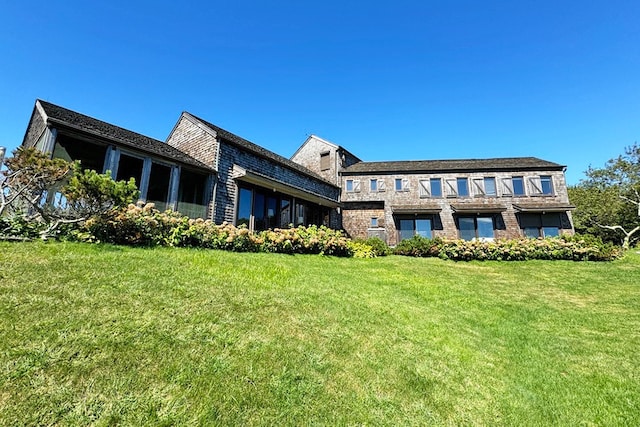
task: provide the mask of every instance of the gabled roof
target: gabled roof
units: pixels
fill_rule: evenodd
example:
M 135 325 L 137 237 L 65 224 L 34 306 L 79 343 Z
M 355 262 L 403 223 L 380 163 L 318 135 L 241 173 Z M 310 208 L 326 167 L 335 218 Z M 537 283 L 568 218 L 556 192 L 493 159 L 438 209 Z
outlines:
M 249 141 L 215 125 L 192 114 L 184 111 L 183 115 L 199 122 L 216 133 L 219 138 L 246 151 L 250 152 L 256 155 L 277 163 L 281 165 L 327 184 L 333 187 L 338 187 L 321 176 L 301 165 Z
M 137 133 L 53 104 L 42 100 L 37 100 L 36 103 L 40 105 L 46 116 L 44 118 L 47 122 L 55 127 L 61 127 L 92 135 L 124 146 L 128 146 L 139 150 L 184 164 L 211 171 L 210 167 L 174 147 L 163 142 Z
M 397 173 L 420 172 L 426 173 L 435 172 L 468 172 L 475 171 L 479 172 L 486 171 L 513 171 L 536 170 L 555 170 L 562 171 L 566 166 L 533 157 L 518 157 L 513 158 L 471 159 L 445 160 L 401 161 L 373 162 L 360 162 L 350 166 L 342 172 L 343 175 L 354 174 L 377 173 Z
M 341 146 L 313 134 L 310 134 L 307 138 L 291 157 L 293 159 L 308 142 L 313 139 L 320 141 L 332 147 L 336 150 L 344 152 L 350 155 L 359 161 L 361 161 L 360 159 L 348 150 Z

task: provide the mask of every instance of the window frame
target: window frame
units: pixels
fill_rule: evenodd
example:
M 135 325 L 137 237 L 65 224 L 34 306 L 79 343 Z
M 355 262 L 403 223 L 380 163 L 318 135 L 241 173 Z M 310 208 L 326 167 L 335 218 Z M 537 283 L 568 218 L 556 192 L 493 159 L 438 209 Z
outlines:
M 495 240 L 496 236 L 496 219 L 495 215 L 461 215 L 456 218 L 456 224 L 458 232 L 458 237 L 463 240 L 468 241 L 473 241 L 477 240 L 486 241 L 491 241 Z M 479 236 L 478 220 L 490 220 L 492 229 L 492 237 L 483 236 Z M 466 239 L 463 235 L 463 231 L 461 227 L 461 220 L 472 220 L 474 228 L 474 236 L 470 239 Z
M 524 176 L 513 176 L 511 177 L 512 189 L 512 193 L 514 197 L 522 197 L 527 195 Z M 517 192 L 516 189 L 516 182 L 519 182 L 521 187 L 521 192 Z
M 330 154 L 332 154 L 328 151 L 320 153 L 320 171 L 326 171 L 331 169 L 331 158 Z
M 396 218 L 396 226 L 398 242 L 403 240 L 410 239 L 417 235 L 428 238 L 433 238 L 434 232 L 434 226 L 435 220 L 434 215 L 419 215 L 415 216 L 401 216 Z M 428 221 L 429 225 L 429 232 L 427 236 L 419 232 L 418 221 Z M 403 237 L 403 232 L 409 231 L 409 229 L 406 230 L 402 228 L 402 223 L 410 221 L 412 222 L 411 232 L 411 236 Z

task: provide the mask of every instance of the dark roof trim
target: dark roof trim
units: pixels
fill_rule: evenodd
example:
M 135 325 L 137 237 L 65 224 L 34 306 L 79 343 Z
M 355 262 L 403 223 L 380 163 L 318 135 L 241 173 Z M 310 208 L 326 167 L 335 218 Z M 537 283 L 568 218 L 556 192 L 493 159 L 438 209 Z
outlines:
M 437 206 L 413 205 L 400 205 L 398 206 L 391 206 L 392 213 L 395 214 L 437 214 L 441 212 L 441 207 Z
M 432 173 L 479 172 L 537 171 L 564 171 L 566 166 L 533 157 L 520 157 L 515 158 L 470 159 L 444 160 L 402 161 L 372 162 L 361 162 L 350 166 L 340 173 L 343 175 L 381 174 L 408 173 Z
M 42 100 L 36 100 L 36 107 L 39 111 L 42 107 L 45 121 L 50 125 L 62 130 L 72 131 L 79 135 L 89 135 L 104 142 L 127 147 L 177 163 L 184 164 L 199 169 L 205 170 L 210 173 L 214 171 L 212 168 L 172 146 L 160 141 L 146 136 L 56 105 Z
M 463 204 L 453 205 L 452 203 L 451 207 L 454 213 L 460 214 L 471 213 L 498 213 L 506 211 L 508 207 L 501 205 L 484 205 L 486 204 L 479 205 L 467 204 Z
M 301 165 L 247 140 L 198 117 L 188 112 L 183 112 L 184 116 L 196 121 L 214 131 L 218 137 L 229 143 L 263 158 L 277 163 L 289 169 L 302 174 L 308 177 L 315 179 L 335 188 L 339 188 L 338 186 L 326 180 L 322 177 Z
M 517 212 L 528 213 L 564 212 L 572 210 L 576 208 L 575 206 L 567 204 L 544 204 L 514 204 L 513 207 Z

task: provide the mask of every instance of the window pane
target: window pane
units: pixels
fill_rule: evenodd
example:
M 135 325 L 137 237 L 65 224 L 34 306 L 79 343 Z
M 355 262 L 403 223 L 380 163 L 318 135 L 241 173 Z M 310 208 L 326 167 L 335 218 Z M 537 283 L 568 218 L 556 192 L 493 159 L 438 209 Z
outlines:
M 237 216 L 237 222 L 236 222 L 238 226 L 244 224 L 249 226 L 250 217 L 251 213 L 252 195 L 251 189 L 241 188 L 239 194 L 239 198 Z
M 402 219 L 399 221 L 400 229 L 400 240 L 409 239 L 413 238 L 414 232 L 414 221 L 411 219 Z
M 495 178 L 490 177 L 492 178 L 484 178 L 484 184 L 485 194 L 489 196 L 493 196 L 497 195 Z
M 254 197 L 253 216 L 254 214 L 254 230 L 263 230 L 266 228 L 265 215 L 265 196 L 261 193 L 255 192 Z
M 430 180 L 431 192 L 431 196 L 434 197 L 441 197 L 442 195 L 442 187 L 441 180 L 438 178 L 433 178 Z
M 477 217 L 477 234 L 478 238 L 494 238 L 493 218 L 488 217 Z
M 460 238 L 464 240 L 473 240 L 476 236 L 475 229 L 475 225 L 474 218 L 467 218 L 463 217 L 458 219 L 459 225 Z
M 402 191 L 403 188 L 402 183 L 402 179 L 395 179 L 395 190 L 398 191 Z
M 553 189 L 551 176 L 542 176 L 540 177 L 541 181 L 541 186 L 542 194 L 551 194 L 553 193 Z
M 431 238 L 432 234 L 431 219 L 416 219 L 415 221 L 416 233 L 418 235 L 423 236 L 421 237 Z
M 376 179 L 372 179 L 371 181 L 370 179 L 370 189 L 372 192 L 376 192 L 377 190 L 378 184 L 377 186 L 377 181 Z
M 348 192 L 352 192 L 353 190 L 353 180 L 346 180 L 346 191 Z
M 523 195 L 525 194 L 524 187 L 524 182 L 523 177 L 514 177 L 512 178 L 513 190 L 513 194 L 516 195 Z
M 544 237 L 555 237 L 559 236 L 559 228 L 557 227 L 543 227 L 543 233 Z
M 539 228 L 535 227 L 525 227 L 523 230 L 525 237 L 530 238 L 536 238 L 540 237 L 540 235 Z
M 149 183 L 147 193 L 147 201 L 155 203 L 157 209 L 161 210 L 161 211 L 166 209 L 166 205 L 170 184 L 171 172 L 171 168 L 167 166 L 155 163 L 152 163 L 149 180 Z
M 276 219 L 277 217 L 277 198 L 273 197 L 267 197 L 267 208 L 266 223 L 266 227 L 272 229 L 277 227 Z
M 378 219 L 376 218 L 371 218 L 370 226 L 373 228 L 379 227 L 378 226 Z
M 281 228 L 286 228 L 292 223 L 291 216 L 291 201 L 287 199 L 282 199 L 281 202 L 280 225 Z
M 468 182 L 466 178 L 457 178 L 457 188 L 458 196 L 462 197 L 467 196 L 469 195 L 468 184 Z
M 116 176 L 116 180 L 127 180 L 127 181 L 131 178 L 135 178 L 136 186 L 139 188 L 141 181 L 142 172 L 144 160 L 142 159 L 122 154 L 121 153 L 118 167 L 118 171 Z

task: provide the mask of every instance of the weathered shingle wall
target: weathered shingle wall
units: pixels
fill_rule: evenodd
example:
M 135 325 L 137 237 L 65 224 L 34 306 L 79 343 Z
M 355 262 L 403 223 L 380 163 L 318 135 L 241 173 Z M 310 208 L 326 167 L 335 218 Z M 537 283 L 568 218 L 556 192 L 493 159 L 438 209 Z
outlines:
M 364 203 L 384 203 L 384 226 L 388 239 L 388 244 L 397 245 L 397 228 L 392 208 L 396 206 L 422 208 L 440 208 L 439 219 L 440 229 L 435 229 L 433 235 L 443 237 L 458 238 L 458 232 L 455 221 L 455 213 L 450 205 L 484 205 L 488 207 L 503 206 L 506 210 L 501 213 L 485 215 L 497 215 L 495 238 L 513 238 L 521 236 L 521 233 L 513 204 L 522 203 L 541 205 L 569 204 L 564 172 L 558 171 L 548 171 L 526 172 L 512 171 L 514 172 L 486 173 L 403 174 L 373 174 L 369 175 L 359 174 L 342 176 L 342 191 L 341 200 L 345 205 L 358 206 L 357 202 Z M 372 215 L 371 209 L 343 209 L 343 226 L 350 235 L 362 237 L 367 235 Z M 552 195 L 533 195 L 528 181 L 528 177 L 535 177 L 547 174 L 552 177 L 554 191 Z M 524 176 L 527 196 L 507 196 L 502 188 L 501 179 L 515 176 Z M 473 178 L 496 177 L 497 196 L 474 195 Z M 460 178 L 468 178 L 470 195 L 465 197 L 448 197 L 445 180 Z M 432 178 L 441 178 L 443 195 L 439 197 L 420 197 L 420 181 Z M 370 179 L 377 179 L 379 183 L 384 182 L 385 191 L 371 192 L 370 187 Z M 346 192 L 346 182 L 349 178 L 359 182 L 359 192 Z M 396 178 L 408 181 L 405 189 L 397 192 L 395 188 Z M 565 232 L 572 232 L 570 223 L 562 225 L 567 228 Z
M 301 173 L 274 161 L 244 150 L 236 145 L 222 140 L 220 144 L 220 156 L 218 164 L 218 187 L 216 197 L 216 212 L 214 220 L 218 222 L 226 221 L 232 223 L 235 219 L 235 212 L 237 200 L 237 184 L 232 176 L 234 164 L 263 176 L 289 185 L 313 194 L 325 197 L 338 202 L 340 189 L 326 182 Z
M 22 145 L 25 147 L 34 147 L 37 143 L 45 129 L 46 128 L 46 124 L 44 119 L 40 113 L 37 108 L 34 108 L 32 114 Z

